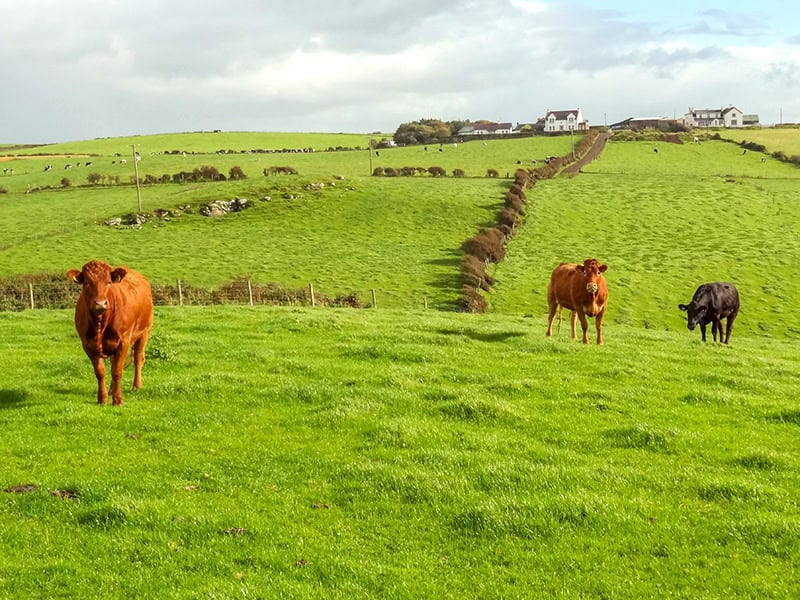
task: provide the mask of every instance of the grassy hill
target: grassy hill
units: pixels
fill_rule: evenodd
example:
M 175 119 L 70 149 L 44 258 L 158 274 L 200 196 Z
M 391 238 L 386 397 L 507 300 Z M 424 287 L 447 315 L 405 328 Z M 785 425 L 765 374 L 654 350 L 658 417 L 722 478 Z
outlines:
M 743 304 L 735 330 L 795 338 L 800 334 L 800 320 L 794 307 L 800 296 L 792 270 L 800 258 L 800 209 L 795 194 L 800 181 L 800 169 L 754 152 L 743 154 L 737 146 L 719 141 L 680 145 L 659 143 L 655 154 L 652 142 L 611 142 L 600 158 L 584 168 L 584 174 L 570 180 L 558 179 L 540 183 L 531 193 L 529 221 L 511 243 L 507 258 L 494 272 L 499 282 L 491 299 L 495 312 L 518 312 L 539 314 L 546 305 L 546 290 L 552 268 L 561 261 L 580 261 L 592 255 L 609 264 L 607 275 L 610 291 L 609 322 L 657 329 L 680 330 L 685 328 L 685 317 L 676 304 L 690 300 L 697 285 L 707 281 L 730 281 L 739 287 Z
M 584 347 L 564 337 L 544 338 L 544 318 L 426 312 L 224 307 L 158 308 L 143 390 L 127 394 L 124 409 L 94 406 L 94 379 L 72 328 L 70 311 L 33 311 L 0 314 L 0 428 L 4 433 L 0 456 L 0 525 L 4 549 L 0 564 L 0 596 L 147 597 L 459 598 L 616 597 L 790 598 L 800 594 L 795 571 L 800 548 L 798 409 L 796 394 L 800 365 L 794 344 L 741 334 L 730 347 L 700 343 L 696 336 L 621 326 L 605 347 Z
M 232 166 L 240 166 L 248 177 L 245 181 L 144 185 L 141 194 L 144 212 L 190 205 L 193 212 L 167 222 L 153 221 L 138 229 L 105 227 L 101 224 L 110 217 L 138 211 L 136 193 L 131 183 L 132 159 L 125 165 L 112 152 L 113 148 L 124 150 L 130 139 L 92 141 L 55 148 L 60 152 L 90 152 L 92 167 L 76 167 L 78 157 L 38 157 L 1 163 L 15 166 L 15 174 L 0 181 L 9 192 L 0 196 L 0 277 L 24 273 L 63 272 L 96 257 L 137 267 L 156 282 L 174 283 L 177 278 L 195 285 L 214 287 L 239 275 L 261 282 L 301 288 L 313 282 L 321 292 L 332 295 L 355 292 L 367 299 L 372 288 L 378 289 L 382 306 L 421 306 L 427 297 L 430 305 L 453 308 L 460 289 L 458 270 L 461 243 L 483 226 L 494 223 L 510 182 L 504 179 L 523 163 L 570 151 L 571 139 L 562 137 L 468 143 L 426 150 L 420 146 L 382 150 L 372 155 L 373 166 L 442 166 L 450 175 L 456 167 L 465 170 L 467 177 L 439 179 L 427 175 L 410 178 L 370 178 L 370 156 L 367 150 L 274 154 L 234 153 L 215 154 L 221 140 L 234 149 L 326 146 L 339 136 L 295 135 L 294 142 L 284 137 L 208 133 L 141 140 L 140 176 L 170 174 L 210 165 L 226 175 Z M 209 219 L 198 214 L 199 205 L 213 200 L 248 197 L 253 208 L 221 219 Z M 90 172 L 120 178 L 121 184 L 88 186 L 86 178 Z M 299 176 L 263 176 L 264 168 L 287 165 L 297 168 Z M 205 154 L 163 154 L 191 144 Z M 498 179 L 484 177 L 490 167 L 503 175 Z M 322 191 L 307 191 L 307 184 L 324 183 Z M 59 185 L 66 176 L 72 185 Z
M 324 292 L 379 290 L 379 310 L 228 306 L 157 307 L 142 389 L 134 395 L 126 372 L 124 408 L 97 407 L 92 372 L 73 329 L 71 310 L 0 311 L 0 597 L 597 598 L 788 598 L 800 596 L 796 567 L 800 549 L 800 465 L 796 299 L 800 290 L 791 268 L 799 259 L 796 168 L 719 141 L 680 145 L 614 141 L 580 176 L 540 182 L 528 192 L 527 219 L 497 269 L 488 315 L 450 313 L 458 286 L 459 243 L 495 219 L 509 182 L 504 173 L 571 150 L 569 137 L 528 139 L 384 150 L 372 157 L 373 166 L 441 165 L 449 177 L 372 178 L 367 150 L 280 154 L 215 153 L 222 138 L 234 150 L 269 147 L 270 137 L 212 133 L 137 140 L 143 173 L 168 173 L 213 164 L 223 173 L 238 165 L 249 175 L 245 181 L 148 185 L 141 190 L 145 211 L 247 196 L 253 208 L 213 220 L 194 212 L 133 228 L 108 228 L 103 220 L 136 210 L 130 163 L 118 163 L 130 139 L 100 140 L 63 146 L 65 157 L 41 156 L 4 161 L 16 171 L 0 181 L 0 275 L 65 271 L 97 256 L 137 267 L 157 282 L 183 280 L 213 287 L 237 275 L 301 286 L 312 280 Z M 554 264 L 593 255 L 609 264 L 610 304 L 604 346 L 582 346 L 565 335 L 545 338 L 545 287 Z M 689 299 L 698 282 L 726 278 L 741 288 L 743 307 L 729 346 L 703 343 L 686 329 L 676 305 Z M 91 154 L 92 167 L 122 182 L 88 187 L 85 168 L 62 169 L 80 153 Z M 264 167 L 289 164 L 300 175 L 263 177 Z M 195 154 L 163 154 L 196 141 Z M 314 146 L 309 137 L 296 136 L 292 147 Z M 420 310 L 422 297 L 441 310 Z

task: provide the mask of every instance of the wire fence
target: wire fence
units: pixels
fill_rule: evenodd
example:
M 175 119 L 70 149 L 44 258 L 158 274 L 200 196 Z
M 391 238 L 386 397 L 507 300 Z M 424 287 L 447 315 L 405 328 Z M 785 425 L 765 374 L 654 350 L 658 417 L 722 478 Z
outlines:
M 321 293 L 311 284 L 301 289 L 291 289 L 275 284 L 257 284 L 248 279 L 237 279 L 214 289 L 200 287 L 178 280 L 173 284 L 152 284 L 153 301 L 155 306 L 214 305 L 229 304 L 252 305 L 321 306 L 361 308 L 378 308 L 378 293 L 372 288 L 365 299 L 354 293 L 333 296 Z M 0 311 L 20 311 L 32 309 L 62 309 L 74 307 L 80 294 L 81 288 L 68 280 L 61 281 L 21 278 L 15 281 L 0 283 Z M 427 309 L 427 298 L 423 302 Z

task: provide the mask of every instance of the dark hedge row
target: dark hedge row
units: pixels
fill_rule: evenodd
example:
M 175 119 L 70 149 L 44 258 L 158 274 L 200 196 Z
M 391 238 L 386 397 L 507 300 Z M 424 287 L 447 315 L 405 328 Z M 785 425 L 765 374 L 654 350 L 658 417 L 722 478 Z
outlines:
M 595 131 L 591 131 L 581 139 L 574 155 L 551 158 L 545 165 L 534 169 L 518 169 L 515 173 L 513 183 L 505 194 L 503 207 L 497 217 L 497 223 L 494 227 L 480 229 L 478 233 L 464 242 L 461 247 L 465 254 L 461 264 L 462 286 L 462 294 L 457 303 L 457 309 L 462 312 L 481 313 L 488 309 L 488 303 L 482 292 L 491 292 L 494 281 L 487 271 L 490 265 L 498 263 L 505 258 L 507 243 L 515 234 L 519 225 L 525 216 L 528 199 L 525 191 L 533 188 L 538 180 L 551 178 L 581 157 L 588 154 L 599 134 Z

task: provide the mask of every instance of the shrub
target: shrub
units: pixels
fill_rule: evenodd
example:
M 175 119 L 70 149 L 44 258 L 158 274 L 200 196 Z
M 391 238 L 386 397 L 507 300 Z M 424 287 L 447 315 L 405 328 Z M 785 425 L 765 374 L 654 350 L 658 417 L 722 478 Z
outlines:
M 465 177 L 465 171 L 462 169 L 454 169 L 453 172 L 453 177 L 461 178 Z
M 499 176 L 498 170 L 491 168 L 490 167 L 487 171 L 486 176 L 491 178 L 495 178 Z
M 427 171 L 434 177 L 446 176 L 446 171 L 442 167 L 436 166 L 430 166 Z
M 0 194 L 4 194 L 8 193 L 8 190 L 5 188 L 1 186 L 0 187 Z
M 384 176 L 389 177 L 394 177 L 398 174 L 396 170 L 392 167 L 386 167 L 384 170 Z
M 378 177 L 382 176 L 384 172 L 384 168 L 382 167 L 376 167 L 373 171 L 372 175 L 376 177 Z
M 70 187 L 71 185 L 71 181 L 67 178 L 65 177 L 61 179 L 60 184 L 63 187 Z
M 509 207 L 503 209 L 500 213 L 498 220 L 499 224 L 514 228 L 518 222 L 519 218 L 522 213 Z
M 232 180 L 242 180 L 247 178 L 241 167 L 237 166 L 233 166 L 229 171 L 229 178 Z
M 462 312 L 475 313 L 484 313 L 488 308 L 488 303 L 484 297 L 480 295 L 479 291 L 473 287 L 465 286 L 463 290 L 462 295 L 457 304 L 457 309 Z
M 90 185 L 95 185 L 101 182 L 104 178 L 101 174 L 96 172 L 93 172 L 88 175 L 87 180 Z
M 500 262 L 505 257 L 505 249 L 504 245 L 505 237 L 503 233 L 496 228 L 483 228 L 477 235 L 466 240 L 462 245 L 462 249 L 468 254 L 470 254 L 482 261 Z

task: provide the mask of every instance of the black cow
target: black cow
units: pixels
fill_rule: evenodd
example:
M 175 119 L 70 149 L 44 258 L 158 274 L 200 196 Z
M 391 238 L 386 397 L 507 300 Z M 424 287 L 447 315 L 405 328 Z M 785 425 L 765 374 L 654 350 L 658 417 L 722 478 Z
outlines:
M 679 304 L 679 309 L 687 313 L 688 320 L 687 325 L 692 332 L 699 323 L 701 330 L 702 340 L 706 342 L 706 325 L 711 322 L 713 340 L 717 341 L 717 332 L 719 332 L 719 342 L 727 344 L 729 340 L 733 323 L 738 313 L 740 306 L 739 295 L 736 287 L 729 283 L 721 282 L 703 284 L 698 287 L 689 305 Z M 723 341 L 722 324 L 722 318 L 727 318 L 725 336 Z

